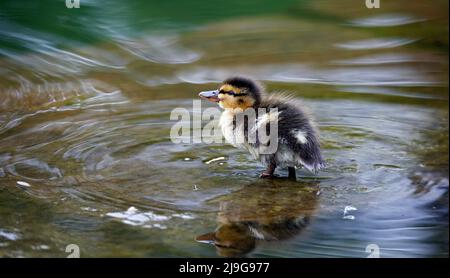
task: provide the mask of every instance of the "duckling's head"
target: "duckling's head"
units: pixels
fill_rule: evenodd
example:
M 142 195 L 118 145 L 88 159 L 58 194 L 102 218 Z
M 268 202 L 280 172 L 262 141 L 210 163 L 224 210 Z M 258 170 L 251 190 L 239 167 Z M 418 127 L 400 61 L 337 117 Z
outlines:
M 198 95 L 201 97 L 212 102 L 217 102 L 220 107 L 227 109 L 231 108 L 232 109 L 240 108 L 240 109 L 244 110 L 251 107 L 257 107 L 260 103 L 261 99 L 262 87 L 256 82 L 251 79 L 244 77 L 232 77 L 225 80 L 217 90 L 207 91 L 202 92 Z

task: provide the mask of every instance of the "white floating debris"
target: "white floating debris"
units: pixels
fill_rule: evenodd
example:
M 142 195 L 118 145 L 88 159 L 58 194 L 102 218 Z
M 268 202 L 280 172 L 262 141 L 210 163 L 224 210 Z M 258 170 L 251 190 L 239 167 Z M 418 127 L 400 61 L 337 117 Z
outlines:
M 81 210 L 93 212 L 96 212 L 97 210 L 97 209 L 89 207 L 81 207 Z
M 194 186 L 193 187 L 195 191 L 199 190 L 198 186 L 194 184 Z
M 346 206 L 344 209 L 344 214 L 345 214 L 350 211 L 355 211 L 358 209 L 352 206 Z
M 31 247 L 33 250 L 49 250 L 50 248 L 50 246 L 46 245 L 35 245 Z
M 205 164 L 209 164 L 216 161 L 225 160 L 226 158 L 222 156 L 220 157 L 214 158 L 209 160 L 205 162 Z
M 28 183 L 23 181 L 18 181 L 16 182 L 17 184 L 18 185 L 26 187 L 30 187 L 32 186 Z
M 187 157 L 183 159 L 185 160 L 183 161 L 190 161 L 192 159 L 188 157 Z
M 189 214 L 174 214 L 171 216 L 180 218 L 185 219 L 195 219 L 195 217 Z
M 142 226 L 148 228 L 153 228 L 166 229 L 167 227 L 154 222 L 161 222 L 166 221 L 172 218 L 171 216 L 159 215 L 152 212 L 139 212 L 139 210 L 132 206 L 127 210 L 123 212 L 111 212 L 106 214 L 107 216 L 123 220 L 122 223 L 134 226 Z
M 162 229 L 166 229 L 167 227 L 164 225 L 162 225 L 157 223 L 155 224 L 154 224 L 151 226 Z
M 344 209 L 343 215 L 343 219 L 354 220 L 355 218 L 355 216 L 346 214 L 351 211 L 356 211 L 357 209 L 356 207 L 350 206 L 346 206 Z
M 167 226 L 163 225 L 156 223 L 158 224 L 147 224 L 142 227 L 147 228 L 156 228 L 163 229 L 167 229 Z
M 18 234 L 11 232 L 6 231 L 4 230 L 0 230 L 0 238 L 2 238 L 2 237 L 12 241 L 15 241 L 21 238 L 20 237 Z

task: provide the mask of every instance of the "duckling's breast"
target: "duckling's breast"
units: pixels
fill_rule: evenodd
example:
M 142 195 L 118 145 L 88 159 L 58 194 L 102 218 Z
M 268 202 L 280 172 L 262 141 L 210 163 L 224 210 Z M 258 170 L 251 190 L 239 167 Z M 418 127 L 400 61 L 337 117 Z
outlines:
M 289 147 L 287 138 L 279 137 L 279 132 L 269 134 L 270 138 L 270 144 L 262 144 L 258 138 L 257 129 L 259 127 L 263 124 L 270 124 L 267 119 L 275 119 L 266 116 L 253 119 L 250 118 L 245 121 L 236 121 L 236 115 L 228 111 L 224 111 L 221 116 L 220 121 L 220 125 L 222 133 L 226 141 L 236 147 L 245 149 L 257 160 L 261 161 L 263 164 L 268 165 L 274 162 L 278 165 L 283 166 L 292 166 L 296 165 L 295 153 L 292 148 Z
M 230 111 L 226 110 L 222 114 L 219 123 L 223 135 L 226 141 L 230 144 L 236 147 L 241 148 L 248 148 L 252 145 L 257 145 L 257 138 L 256 133 L 253 128 L 256 124 L 256 119 L 251 117 L 245 118 L 245 120 L 237 118 L 236 114 Z

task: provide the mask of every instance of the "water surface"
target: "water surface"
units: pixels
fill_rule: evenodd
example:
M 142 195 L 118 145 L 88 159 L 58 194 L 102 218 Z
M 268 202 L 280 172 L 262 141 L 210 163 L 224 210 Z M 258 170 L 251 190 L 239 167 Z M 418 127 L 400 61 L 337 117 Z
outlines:
M 377 244 L 383 257 L 448 257 L 448 1 L 382 1 L 382 9 L 367 10 L 362 1 L 200 1 L 195 4 L 184 1 L 81 1 L 81 9 L 67 9 L 62 1 L 1 1 L 0 6 L 0 257 L 64 257 L 67 244 L 78 244 L 82 257 L 199 257 L 224 256 L 273 257 L 367 257 L 366 245 Z M 265 82 L 269 91 L 289 92 L 302 100 L 315 115 L 328 167 L 317 175 L 298 170 L 298 181 L 257 179 L 262 167 L 245 152 L 224 144 L 172 144 L 169 135 L 174 121 L 170 121 L 171 110 L 181 107 L 193 112 L 192 101 L 199 91 L 212 88 L 228 76 L 235 73 L 246 74 Z M 209 244 L 214 236 L 217 246 Z

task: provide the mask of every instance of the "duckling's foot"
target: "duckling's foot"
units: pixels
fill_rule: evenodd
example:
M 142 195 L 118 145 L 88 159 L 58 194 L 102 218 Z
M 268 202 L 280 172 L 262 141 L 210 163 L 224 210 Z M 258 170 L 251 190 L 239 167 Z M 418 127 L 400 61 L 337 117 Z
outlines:
M 276 177 L 277 176 L 272 173 L 262 172 L 264 173 L 261 173 L 259 177 L 262 178 L 268 179 L 272 179 Z
M 288 179 L 293 180 L 295 181 L 296 179 L 296 169 L 293 167 L 288 167 Z
M 274 178 L 275 176 L 274 174 L 276 166 L 275 164 L 270 164 L 270 166 L 269 164 L 267 168 L 260 176 L 260 178 Z

